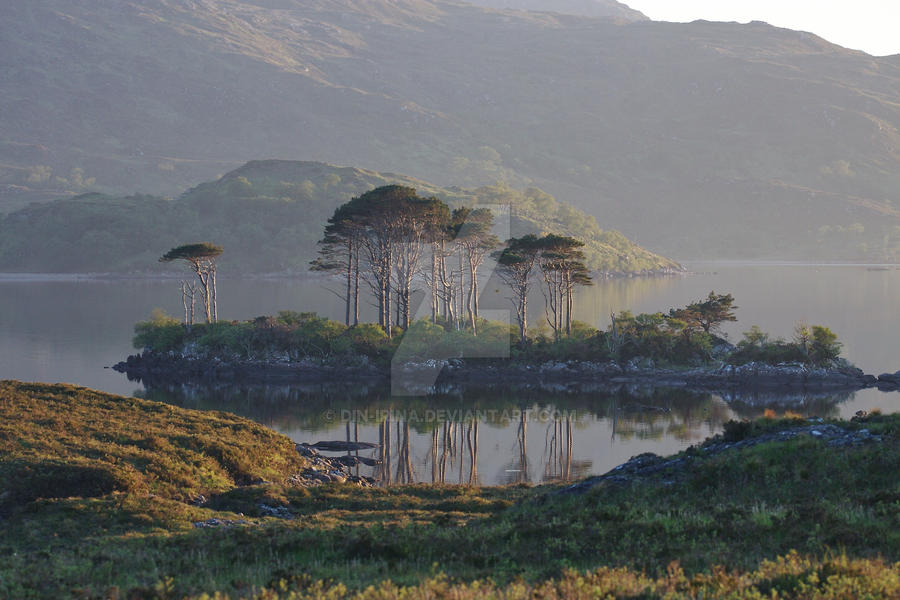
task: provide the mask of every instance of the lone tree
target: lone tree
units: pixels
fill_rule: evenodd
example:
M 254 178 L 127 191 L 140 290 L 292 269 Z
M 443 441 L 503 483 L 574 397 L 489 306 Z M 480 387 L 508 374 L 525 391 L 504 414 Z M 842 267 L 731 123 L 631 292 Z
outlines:
M 738 307 L 734 305 L 734 297 L 730 294 L 718 295 L 712 290 L 706 299 L 689 304 L 683 308 L 670 310 L 668 317 L 683 321 L 688 329 L 701 329 L 708 334 L 717 331 L 722 323 L 737 320 L 734 312 Z
M 179 246 L 171 249 L 158 260 L 162 262 L 172 262 L 178 260 L 184 260 L 198 277 L 201 289 L 207 323 L 217 322 L 216 279 L 216 260 L 223 252 L 223 247 L 207 242 L 203 242 Z

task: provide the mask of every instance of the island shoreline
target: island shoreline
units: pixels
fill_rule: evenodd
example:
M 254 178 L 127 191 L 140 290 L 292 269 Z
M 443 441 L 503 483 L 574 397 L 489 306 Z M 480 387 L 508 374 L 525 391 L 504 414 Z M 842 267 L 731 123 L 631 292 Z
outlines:
M 554 384 L 575 387 L 587 385 L 617 387 L 631 385 L 688 389 L 707 392 L 762 391 L 827 391 L 842 392 L 874 388 L 889 391 L 900 389 L 900 373 L 872 375 L 852 366 L 820 368 L 797 364 L 779 364 L 749 363 L 737 366 L 728 364 L 676 369 L 641 366 L 632 361 L 624 365 L 615 362 L 565 361 L 549 361 L 538 363 L 504 362 L 496 360 L 430 360 L 382 366 L 365 361 L 356 365 L 309 361 L 289 362 L 234 360 L 177 356 L 171 353 L 146 351 L 129 357 L 111 368 L 149 386 L 158 385 L 231 382 L 251 384 L 322 384 L 342 382 L 388 384 L 396 377 L 409 382 L 407 389 L 417 395 L 431 392 L 435 386 L 456 385 L 496 385 L 526 387 Z

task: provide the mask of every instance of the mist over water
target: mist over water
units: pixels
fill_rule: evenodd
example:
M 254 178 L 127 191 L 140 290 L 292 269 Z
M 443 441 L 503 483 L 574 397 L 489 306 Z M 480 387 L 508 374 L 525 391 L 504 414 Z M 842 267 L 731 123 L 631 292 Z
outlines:
M 728 419 L 758 416 L 768 406 L 781 413 L 789 409 L 807 416 L 851 416 L 859 409 L 900 410 L 900 394 L 869 390 L 837 396 L 722 396 L 678 390 L 626 389 L 614 394 L 587 389 L 577 393 L 560 386 L 516 392 L 500 388 L 473 390 L 446 389 L 428 398 L 392 398 L 387 390 L 342 383 L 329 386 L 222 386 L 211 388 L 181 386 L 168 390 L 147 390 L 108 368 L 131 353 L 132 326 L 158 307 L 177 317 L 182 312 L 177 280 L 56 280 L 0 277 L 0 378 L 78 384 L 118 394 L 143 396 L 192 408 L 225 410 L 254 419 L 302 442 L 345 438 L 348 434 L 375 443 L 385 436 L 383 420 L 390 419 L 391 479 L 491 484 L 573 478 L 604 472 L 641 452 L 672 453 L 717 433 Z M 774 335 L 789 338 L 798 319 L 832 328 L 844 344 L 844 356 L 870 374 L 899 370 L 900 270 L 858 266 L 704 264 L 688 265 L 696 274 L 675 277 L 612 279 L 580 291 L 576 305 L 577 319 L 605 329 L 612 311 L 657 312 L 702 298 L 711 290 L 735 295 L 739 321 L 724 328 L 733 343 L 754 323 Z M 247 319 L 284 310 L 314 310 L 335 320 L 342 317 L 343 306 L 324 280 L 303 279 L 240 280 L 221 274 L 219 287 L 220 319 Z M 502 287 L 491 281 L 484 287 L 484 309 L 509 309 Z M 537 329 L 542 318 L 541 302 L 533 302 L 530 322 Z M 364 467 L 361 473 L 387 479 L 387 471 Z M 398 463 L 400 444 L 408 444 L 408 464 Z M 477 454 L 473 475 L 472 454 Z

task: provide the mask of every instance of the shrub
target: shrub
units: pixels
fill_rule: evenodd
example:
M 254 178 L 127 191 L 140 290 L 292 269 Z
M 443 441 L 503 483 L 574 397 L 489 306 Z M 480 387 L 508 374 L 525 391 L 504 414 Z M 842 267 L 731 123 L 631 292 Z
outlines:
M 821 365 L 827 364 L 839 357 L 841 351 L 842 345 L 837 339 L 837 335 L 828 328 L 823 326 L 814 325 L 812 328 L 812 338 L 809 349 L 809 358 L 814 364 Z
M 345 336 L 350 340 L 355 351 L 370 357 L 375 358 L 388 352 L 390 348 L 391 343 L 383 329 L 376 324 L 366 323 L 354 326 L 350 328 L 345 332 Z
M 148 349 L 163 352 L 179 350 L 183 345 L 187 329 L 178 321 L 158 308 L 153 310 L 150 320 L 137 323 L 135 327 L 135 336 L 133 340 L 133 346 L 138 349 Z
M 795 338 L 793 342 L 787 342 L 781 339 L 769 342 L 769 336 L 756 326 L 744 333 L 744 339 L 737 344 L 737 348 L 728 359 L 729 363 L 739 365 L 751 362 L 760 362 L 768 364 L 776 364 L 794 362 L 805 364 L 827 365 L 839 356 L 842 344 L 837 341 L 837 336 L 828 327 L 816 326 L 808 327 L 804 324 L 799 324 L 795 331 Z

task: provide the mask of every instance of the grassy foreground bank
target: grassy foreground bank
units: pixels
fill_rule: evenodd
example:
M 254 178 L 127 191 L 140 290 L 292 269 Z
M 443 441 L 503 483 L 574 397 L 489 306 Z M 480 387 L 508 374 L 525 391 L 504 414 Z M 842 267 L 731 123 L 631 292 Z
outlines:
M 367 489 L 347 485 L 293 488 L 286 479 L 304 466 L 288 439 L 251 422 L 222 413 L 198 412 L 66 386 L 0 382 L 0 597 L 176 598 L 217 594 L 221 597 L 337 597 L 360 591 L 363 597 L 602 597 L 793 597 L 803 598 L 898 597 L 900 589 L 900 415 L 877 415 L 838 425 L 851 431 L 866 428 L 881 441 L 835 447 L 808 435 L 715 453 L 695 447 L 690 465 L 621 483 L 603 483 L 582 494 L 558 495 L 551 486 L 484 488 L 425 486 Z M 758 436 L 798 425 L 794 420 L 767 420 L 730 429 L 734 437 Z M 291 519 L 264 516 L 264 507 L 280 507 Z M 192 524 L 216 518 L 220 526 L 197 528 Z M 202 507 L 189 503 L 205 495 Z

